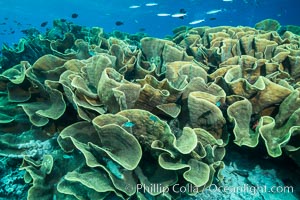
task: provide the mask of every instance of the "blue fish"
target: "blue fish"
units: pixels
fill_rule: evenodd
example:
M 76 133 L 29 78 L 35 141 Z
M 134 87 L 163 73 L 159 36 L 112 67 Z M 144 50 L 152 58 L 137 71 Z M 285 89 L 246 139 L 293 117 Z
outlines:
M 219 100 L 217 103 L 216 101 L 216 106 L 219 107 L 221 106 L 221 102 Z
M 96 55 L 95 52 L 91 51 L 88 52 L 90 56 L 95 56 Z
M 120 169 L 122 167 L 117 163 L 113 162 L 113 161 L 106 158 L 103 158 L 104 162 L 106 162 L 106 166 L 113 175 L 119 179 L 122 179 L 120 180 L 124 179 L 123 173 L 122 173 Z
M 157 122 L 158 120 L 156 116 L 151 115 L 150 118 L 152 121 Z
M 129 127 L 129 128 L 134 126 L 135 124 L 134 123 L 129 121 L 130 122 L 126 122 L 121 126 L 128 127 Z

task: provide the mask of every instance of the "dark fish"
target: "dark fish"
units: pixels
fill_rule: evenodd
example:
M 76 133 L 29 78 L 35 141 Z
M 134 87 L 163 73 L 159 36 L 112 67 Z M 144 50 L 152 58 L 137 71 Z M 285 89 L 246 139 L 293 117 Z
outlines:
M 179 11 L 179 13 L 180 13 L 184 14 L 188 12 L 183 8 L 182 7 Z M 180 19 L 184 19 L 184 16 L 180 16 L 182 17 L 177 17 Z
M 76 13 L 74 13 L 70 16 L 73 18 L 77 18 L 79 15 Z
M 6 23 L 4 22 L 0 24 L 1 25 L 6 25 Z
M 248 171 L 244 170 L 234 170 L 230 173 L 234 173 L 243 177 L 248 177 L 249 175 Z
M 185 9 L 183 8 L 182 8 L 178 11 L 181 13 L 187 13 Z
M 4 20 L 8 20 L 8 17 L 5 17 Z
M 141 32 L 143 32 L 147 29 L 143 28 L 140 28 L 139 31 Z
M 66 22 L 66 19 L 60 19 L 61 22 Z
M 16 31 L 11 31 L 11 34 L 14 34 L 15 32 Z
M 124 24 L 122 21 L 116 21 L 115 24 L 116 26 L 120 26 Z
M 28 30 L 25 29 L 20 31 L 23 32 L 21 33 L 28 34 Z
M 49 23 L 46 21 L 44 22 L 42 22 L 40 26 L 43 27 L 44 27 Z
M 216 20 L 218 18 L 213 17 L 211 18 L 208 19 L 210 20 Z

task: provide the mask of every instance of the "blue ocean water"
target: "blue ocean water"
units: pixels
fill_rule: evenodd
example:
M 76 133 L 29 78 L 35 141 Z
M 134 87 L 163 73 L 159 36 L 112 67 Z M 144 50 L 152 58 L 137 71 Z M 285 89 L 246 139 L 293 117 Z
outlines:
M 155 0 L 151 1 L 131 0 L 53 0 L 49 1 L 41 0 L 0 0 L 0 47 L 4 42 L 8 44 L 15 43 L 23 36 L 22 30 L 34 27 L 43 32 L 52 26 L 53 19 L 62 18 L 80 25 L 87 26 L 98 26 L 103 27 L 105 32 L 110 32 L 116 30 L 132 33 L 142 31 L 151 36 L 158 37 L 163 37 L 168 34 L 172 34 L 172 29 L 181 25 L 198 26 L 213 26 L 228 25 L 235 26 L 239 25 L 246 26 L 254 26 L 257 22 L 267 18 L 277 19 L 283 25 L 300 25 L 299 14 L 300 1 L 294 0 Z

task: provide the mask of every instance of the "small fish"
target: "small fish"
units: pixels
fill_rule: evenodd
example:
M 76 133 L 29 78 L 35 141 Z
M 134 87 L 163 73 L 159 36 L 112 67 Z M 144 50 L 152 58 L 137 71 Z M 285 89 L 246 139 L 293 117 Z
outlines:
M 234 0 L 223 0 L 223 2 L 232 2 Z
M 88 52 L 90 56 L 95 56 L 96 55 L 94 51 L 90 51 Z
M 62 19 L 64 18 L 60 19 L 61 22 L 66 22 L 66 19 Z
M 187 13 L 185 9 L 183 8 L 182 8 L 178 11 L 181 13 Z
M 135 124 L 132 122 L 125 122 L 122 126 L 130 128 L 134 126 Z
M 216 106 L 219 107 L 221 106 L 221 102 L 219 100 L 217 103 L 216 101 Z
M 143 32 L 147 29 L 143 28 L 140 28 L 139 31 L 141 32 Z
M 46 20 L 44 23 L 43 21 L 40 25 L 41 27 L 45 27 L 48 23 Z
M 198 24 L 205 21 L 205 19 L 199 19 L 201 20 L 196 20 L 189 23 L 191 25 Z
M 11 34 L 14 34 L 15 32 L 16 31 L 11 31 Z
M 218 19 L 214 17 L 208 19 L 211 20 L 213 20 L 211 21 Z
M 150 121 L 151 120 L 155 122 L 159 121 L 157 120 L 159 119 L 155 116 L 151 115 L 150 117 Z
M 158 13 L 157 16 L 162 17 L 170 16 L 172 14 L 166 13 Z
M 128 7 L 131 9 L 135 9 L 141 7 L 138 5 L 133 5 Z
M 249 175 L 248 171 L 244 170 L 234 170 L 231 172 L 229 173 L 234 173 L 243 177 L 248 177 Z
M 252 130 L 254 130 L 255 131 L 259 124 L 259 120 L 255 121 L 257 122 L 254 122 L 252 126 L 251 125 Z
M 21 33 L 28 34 L 28 30 L 25 29 L 20 31 L 23 32 Z
M 179 11 L 179 13 L 186 14 L 188 12 L 183 8 L 182 7 Z M 184 16 L 181 16 L 177 18 L 184 19 Z
M 145 6 L 149 7 L 153 6 L 157 6 L 159 4 L 157 3 L 146 3 Z
M 178 18 L 182 18 L 187 15 L 185 14 L 187 13 L 174 13 L 176 14 L 172 14 L 171 17 Z
M 74 13 L 70 16 L 73 18 L 77 18 L 79 15 L 76 13 Z
M 1 25 L 6 25 L 6 23 L 4 22 L 0 24 Z
M 63 155 L 64 160 L 65 159 L 69 159 L 73 157 L 74 156 L 67 155 Z
M 121 166 L 117 163 L 112 161 L 113 160 L 107 160 L 106 162 L 106 166 L 113 175 L 117 178 L 121 180 L 125 179 L 124 178 L 124 176 L 121 170 L 120 171 Z
M 210 15 L 211 14 L 215 14 L 223 11 L 220 9 L 214 9 L 216 10 L 211 10 L 206 12 L 206 14 Z
M 4 20 L 8 20 L 8 17 L 5 17 Z
M 120 26 L 124 24 L 122 21 L 116 21 L 115 24 L 116 26 Z

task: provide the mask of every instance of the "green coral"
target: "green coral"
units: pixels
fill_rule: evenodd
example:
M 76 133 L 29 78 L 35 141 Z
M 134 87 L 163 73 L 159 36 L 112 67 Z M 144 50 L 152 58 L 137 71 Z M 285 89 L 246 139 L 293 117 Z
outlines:
M 240 146 L 256 147 L 262 139 L 269 155 L 273 157 L 279 157 L 285 152 L 298 163 L 300 146 L 298 141 L 300 129 L 299 124 L 299 37 L 288 31 L 281 35 L 277 34 L 278 24 L 274 21 L 268 20 L 258 24 L 256 28 L 223 26 L 219 27 L 178 28 L 172 41 L 147 37 L 143 38 L 115 33 L 111 35 L 104 34 L 102 29 L 96 27 L 91 29 L 62 21 L 56 20 L 53 28 L 44 35 L 20 41 L 19 49 L 5 48 L 1 62 L 8 58 L 16 57 L 0 76 L 0 140 L 0 155 L 23 159 L 22 169 L 26 171 L 24 180 L 32 185 L 28 193 L 28 199 L 130 199 L 149 199 L 175 199 L 178 194 L 161 190 L 150 190 L 153 185 L 159 185 L 163 188 L 169 188 L 176 185 L 192 185 L 197 191 L 186 192 L 190 195 L 200 192 L 215 182 L 221 183 L 223 178 L 221 172 L 224 167 L 223 159 L 226 153 L 225 148 L 232 134 L 235 143 Z M 19 57 L 27 52 L 25 42 L 40 46 L 41 54 L 33 54 L 35 59 L 19 62 Z M 127 38 L 122 40 L 118 36 Z
M 281 24 L 277 21 L 272 19 L 266 19 L 261 21 L 256 24 L 255 23 L 255 28 L 260 30 L 271 31 L 275 31 L 279 29 L 280 25 Z

